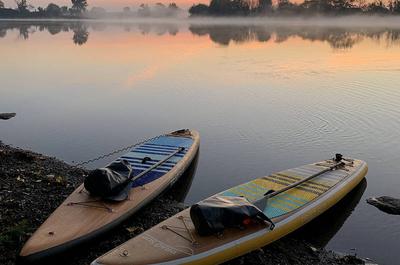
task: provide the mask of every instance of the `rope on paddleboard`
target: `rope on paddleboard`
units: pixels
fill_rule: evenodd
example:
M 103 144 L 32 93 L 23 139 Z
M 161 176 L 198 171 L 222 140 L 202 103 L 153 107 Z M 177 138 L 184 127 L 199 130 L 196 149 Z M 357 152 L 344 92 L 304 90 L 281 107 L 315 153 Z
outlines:
M 110 207 L 106 205 L 103 201 L 99 200 L 93 200 L 93 201 L 75 202 L 70 202 L 65 205 L 70 206 L 76 206 L 74 205 L 81 206 L 91 208 L 95 208 L 104 209 L 111 213 L 115 211 Z M 101 205 L 93 204 L 95 203 L 99 203 Z
M 104 159 L 122 152 L 127 151 L 137 146 L 153 140 L 155 140 L 166 135 L 167 134 L 163 134 L 149 139 L 143 140 L 134 144 L 129 145 L 125 147 L 120 148 L 110 152 L 91 159 L 85 161 L 81 161 L 81 162 L 75 164 L 75 163 L 73 160 L 72 163 L 74 163 L 73 167 L 77 168 L 81 168 L 85 165 Z
M 191 231 L 188 227 L 185 221 L 183 216 L 178 216 L 177 218 L 182 221 L 183 225 L 184 223 L 184 228 L 172 226 L 165 225 L 161 227 L 162 229 L 171 231 L 172 232 L 175 234 L 188 241 L 192 244 L 197 244 L 197 242 L 194 236 Z M 183 235 L 177 231 L 176 230 L 186 230 L 187 233 L 189 234 L 190 238 L 187 237 Z M 177 229 L 175 230 L 173 229 Z

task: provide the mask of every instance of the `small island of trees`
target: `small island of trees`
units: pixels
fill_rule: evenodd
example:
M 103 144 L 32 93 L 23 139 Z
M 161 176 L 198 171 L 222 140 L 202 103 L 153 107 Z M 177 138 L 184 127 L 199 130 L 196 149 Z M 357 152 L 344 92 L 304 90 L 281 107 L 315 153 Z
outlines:
M 247 16 L 278 15 L 347 15 L 370 14 L 377 14 L 381 15 L 388 14 L 400 14 L 400 0 L 389 0 L 386 4 L 380 0 L 368 4 L 365 0 L 306 0 L 299 4 L 286 0 L 279 0 L 274 5 L 271 0 L 211 0 L 210 5 L 201 4 L 193 5 L 189 10 L 190 16 Z

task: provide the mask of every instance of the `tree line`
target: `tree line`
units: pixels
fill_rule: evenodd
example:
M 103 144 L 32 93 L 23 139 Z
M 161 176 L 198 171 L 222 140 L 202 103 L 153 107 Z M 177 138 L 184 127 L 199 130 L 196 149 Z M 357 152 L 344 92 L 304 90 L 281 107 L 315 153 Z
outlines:
M 137 11 L 137 15 L 141 17 L 172 17 L 177 15 L 178 13 L 182 11 L 176 4 L 177 3 L 171 3 L 167 5 L 165 5 L 161 3 L 157 3 L 152 7 L 147 4 L 142 4 L 140 5 L 138 10 Z
M 272 15 L 310 15 L 314 14 L 333 15 L 345 15 L 368 14 L 400 14 L 400 0 L 390 0 L 386 3 L 381 0 L 376 0 L 371 3 L 367 3 L 366 0 L 306 0 L 303 2 L 298 4 L 287 0 L 278 0 L 274 5 L 271 0 L 211 0 L 210 5 L 200 4 L 194 4 L 189 10 L 190 16 L 249 16 Z
M 0 17 L 25 17 L 33 18 L 38 17 L 80 17 L 86 10 L 88 5 L 87 0 L 71 0 L 71 6 L 58 6 L 57 4 L 51 3 L 45 8 L 41 7 L 35 7 L 26 0 L 15 0 L 16 8 L 7 8 L 2 0 L 0 0 Z
M 40 18 L 44 17 L 59 18 L 76 18 L 80 17 L 91 18 L 103 18 L 107 16 L 116 17 L 128 17 L 132 16 L 145 17 L 169 17 L 176 16 L 183 11 L 178 7 L 176 3 L 171 3 L 167 5 L 160 3 L 150 6 L 147 4 L 141 4 L 137 10 L 133 10 L 129 7 L 123 7 L 122 12 L 108 13 L 103 7 L 93 7 L 88 11 L 88 4 L 87 0 L 71 0 L 71 6 L 58 6 L 57 4 L 51 3 L 46 7 L 35 7 L 28 2 L 28 0 L 15 0 L 16 8 L 6 8 L 4 2 L 0 0 L 0 18 L 8 17 L 9 18 Z

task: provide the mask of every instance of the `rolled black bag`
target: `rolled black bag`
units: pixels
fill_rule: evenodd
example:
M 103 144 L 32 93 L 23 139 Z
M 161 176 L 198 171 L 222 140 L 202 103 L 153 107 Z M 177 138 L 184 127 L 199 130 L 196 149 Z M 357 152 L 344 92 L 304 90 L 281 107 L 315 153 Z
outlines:
M 269 223 L 271 231 L 274 227 L 273 222 L 259 209 L 245 198 L 244 197 L 228 196 L 214 196 L 192 206 L 190 210 L 190 215 L 197 232 L 201 236 L 207 236 L 220 233 L 226 228 L 241 227 L 244 225 L 247 220 L 261 220 Z
M 85 178 L 84 182 L 84 186 L 87 191 L 93 196 L 105 198 L 115 196 L 121 193 L 126 187 L 130 183 L 132 168 L 130 164 L 125 160 L 114 162 L 103 168 L 96 169 L 90 172 L 90 174 Z

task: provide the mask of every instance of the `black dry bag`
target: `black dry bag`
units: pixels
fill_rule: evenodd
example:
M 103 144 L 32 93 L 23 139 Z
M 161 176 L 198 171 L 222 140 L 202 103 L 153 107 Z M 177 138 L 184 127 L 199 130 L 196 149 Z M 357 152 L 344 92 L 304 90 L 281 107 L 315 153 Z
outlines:
M 192 206 L 190 210 L 190 215 L 196 229 L 196 230 L 200 236 L 205 236 L 220 233 L 226 228 L 239 227 L 243 226 L 244 222 L 249 219 L 252 220 L 260 220 L 269 222 L 271 231 L 274 227 L 273 222 L 259 209 L 245 198 L 236 196 L 213 196 Z
M 93 196 L 98 196 L 103 198 L 107 198 L 115 196 L 123 192 L 130 183 L 132 168 L 129 163 L 125 160 L 121 160 L 110 164 L 104 168 L 95 169 L 85 178 L 84 182 L 84 186 L 87 191 Z

